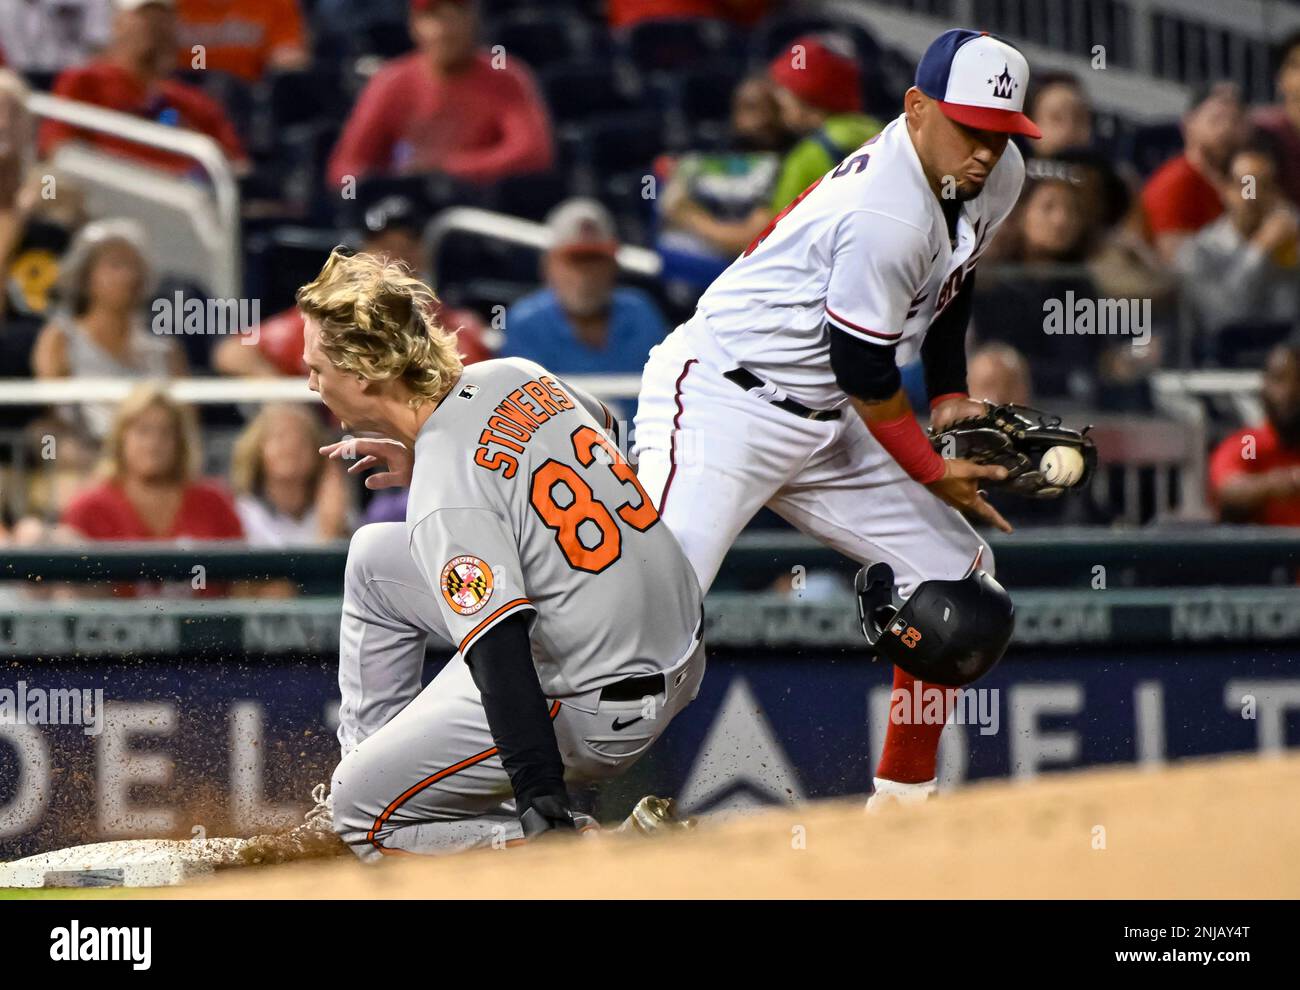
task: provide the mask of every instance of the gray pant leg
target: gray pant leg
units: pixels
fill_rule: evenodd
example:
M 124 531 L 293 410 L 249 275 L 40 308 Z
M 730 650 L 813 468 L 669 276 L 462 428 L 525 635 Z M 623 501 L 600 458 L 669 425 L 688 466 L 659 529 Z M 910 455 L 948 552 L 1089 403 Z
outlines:
M 335 830 L 363 861 L 401 853 L 437 854 L 506 843 L 522 838 L 509 779 L 496 752 L 478 690 L 463 659 L 458 653 L 420 695 L 377 732 L 352 749 L 335 770 L 332 791 Z M 551 703 L 556 735 L 570 785 L 607 780 L 629 768 L 653 743 L 675 715 L 697 695 L 705 667 L 705 653 L 702 643 L 669 670 L 667 692 L 636 701 L 608 702 L 591 695 Z
M 365 860 L 402 852 L 449 852 L 523 837 L 516 817 L 510 782 L 495 749 L 480 698 L 463 658 L 458 653 L 426 688 L 383 727 L 348 752 L 335 770 L 332 789 L 335 831 Z
M 420 693 L 427 635 L 432 633 L 444 640 L 448 639 L 435 599 L 409 552 L 406 529 L 404 523 L 378 523 L 359 528 L 351 539 L 345 573 L 340 639 L 339 682 L 341 697 L 338 737 L 343 756 L 393 718 Z

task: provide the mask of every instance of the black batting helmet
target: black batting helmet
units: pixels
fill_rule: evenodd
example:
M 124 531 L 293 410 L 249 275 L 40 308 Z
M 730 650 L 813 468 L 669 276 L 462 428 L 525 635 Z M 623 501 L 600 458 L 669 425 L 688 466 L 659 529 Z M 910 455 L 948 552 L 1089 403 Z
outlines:
M 921 582 L 906 602 L 901 602 L 896 590 L 894 575 L 889 565 L 879 561 L 860 569 L 855 581 L 864 635 L 877 655 L 925 682 L 957 687 L 971 683 L 992 668 L 1004 654 L 1014 629 L 1014 607 L 1006 590 L 990 575 L 980 569 L 959 580 L 932 580 Z

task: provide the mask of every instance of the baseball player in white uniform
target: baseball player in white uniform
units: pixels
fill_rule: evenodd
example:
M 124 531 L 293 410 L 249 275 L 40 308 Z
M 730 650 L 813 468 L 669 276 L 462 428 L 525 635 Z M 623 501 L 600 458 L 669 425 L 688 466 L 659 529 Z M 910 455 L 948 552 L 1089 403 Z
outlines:
M 360 858 L 452 851 L 581 827 L 586 819 L 571 807 L 568 784 L 609 779 L 639 758 L 698 690 L 704 667 L 701 592 L 690 565 L 606 431 L 614 426 L 605 408 L 524 359 L 494 360 L 463 368 L 454 341 L 431 320 L 432 293 L 399 266 L 335 252 L 316 280 L 299 291 L 310 385 L 348 429 L 381 433 L 389 440 L 354 440 L 326 448 L 333 456 L 359 455 L 354 472 L 387 461 L 387 472 L 369 479 L 370 488 L 411 479 L 406 523 L 367 525 L 352 538 L 347 566 L 342 626 L 340 740 L 344 755 L 331 781 L 333 828 Z M 429 634 L 456 645 L 455 656 L 422 691 L 419 678 Z
M 1040 135 L 1022 111 L 1029 75 L 1026 60 L 1014 47 L 987 33 L 953 29 L 938 37 L 922 58 L 902 114 L 805 191 L 702 295 L 695 315 L 652 351 L 644 373 L 635 434 L 639 476 L 708 590 L 732 541 L 755 512 L 765 504 L 802 531 L 865 565 L 888 564 L 902 601 L 926 585 L 996 608 L 978 619 L 1001 646 L 969 645 L 977 669 L 987 669 L 1002 654 L 1012 621 L 1010 602 L 992 580 L 993 556 L 962 513 L 1010 529 L 977 489 L 981 479 L 1003 477 L 1003 469 L 938 456 L 903 394 L 898 366 L 919 356 L 924 363 L 932 423 L 940 428 L 983 411 L 966 393 L 964 339 L 976 264 L 1016 202 L 1025 176 L 1022 157 L 1009 134 Z M 935 786 L 935 758 L 942 726 L 890 724 L 875 790 L 905 800 L 930 794 Z M 913 648 L 923 632 L 903 626 L 882 640 L 881 656 Z M 910 688 L 914 679 L 896 666 L 895 687 Z

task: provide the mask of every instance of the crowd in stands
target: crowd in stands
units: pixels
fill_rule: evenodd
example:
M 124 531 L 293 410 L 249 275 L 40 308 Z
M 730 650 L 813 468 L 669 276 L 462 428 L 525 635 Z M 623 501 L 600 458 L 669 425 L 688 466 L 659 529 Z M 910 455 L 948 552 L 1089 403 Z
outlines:
M 912 67 L 861 26 L 785 0 L 251 0 L 0 0 L 0 355 L 4 377 L 140 379 L 124 404 L 0 410 L 10 443 L 1 472 L 27 462 L 19 499 L 6 477 L 0 539 L 23 543 L 88 539 L 234 538 L 276 547 L 343 538 L 362 520 L 402 517 L 402 492 L 372 498 L 314 452 L 335 425 L 302 408 L 271 406 L 213 422 L 171 402 L 155 381 L 181 375 L 302 376 L 303 321 L 291 298 L 337 241 L 402 262 L 437 286 L 442 323 L 458 329 L 466 360 L 520 354 L 562 373 L 639 373 L 649 349 L 692 310 L 697 295 L 809 185 L 897 116 Z M 1275 105 L 1247 107 L 1232 82 L 1202 87 L 1178 123 L 1138 124 L 1098 113 L 1085 75 L 1038 70 L 1026 106 L 1044 137 L 1025 143 L 1025 193 L 982 260 L 970 334 L 971 390 L 994 399 L 1087 409 L 1150 411 L 1147 375 L 1164 366 L 1263 368 L 1268 421 L 1226 438 L 1213 456 L 1209 492 L 1224 520 L 1300 524 L 1300 181 L 1300 34 L 1278 44 Z M 91 212 L 83 188 L 57 168 L 61 147 L 77 143 L 169 175 L 202 180 L 185 157 L 27 113 L 26 94 L 39 90 L 212 137 L 241 183 L 247 286 L 266 314 L 250 337 L 185 341 L 151 332 L 149 306 L 171 274 L 138 221 Z M 542 253 L 454 241 L 435 266 L 421 237 L 431 216 L 454 205 L 481 206 L 544 224 L 551 247 Z M 1107 337 L 1045 333 L 1045 302 L 1069 298 L 1134 300 L 1145 334 Z M 659 280 L 628 275 L 616 258 L 626 243 L 655 250 L 664 265 Z M 198 440 L 224 431 L 239 439 L 204 458 Z M 42 465 L 41 442 L 58 444 L 54 463 Z M 924 399 L 919 373 L 904 371 L 918 402 Z M 1243 436 L 1259 440 L 1243 458 Z

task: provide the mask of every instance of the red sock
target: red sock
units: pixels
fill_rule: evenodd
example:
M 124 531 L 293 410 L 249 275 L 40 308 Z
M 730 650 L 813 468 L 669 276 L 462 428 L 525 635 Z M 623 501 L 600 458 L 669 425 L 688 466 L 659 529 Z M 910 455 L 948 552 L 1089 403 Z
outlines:
M 952 691 L 943 691 L 945 721 L 938 724 L 922 722 L 915 724 L 911 721 L 897 723 L 891 718 L 888 723 L 887 732 L 876 776 L 900 783 L 918 783 L 935 779 L 938 746 L 947 716 L 951 713 L 953 695 Z M 914 677 L 895 666 L 893 686 L 895 692 L 901 690 L 912 696 L 918 683 Z M 938 687 L 921 683 L 922 689 Z

